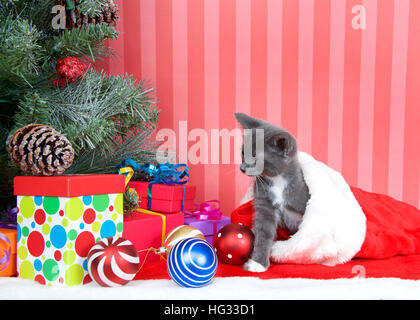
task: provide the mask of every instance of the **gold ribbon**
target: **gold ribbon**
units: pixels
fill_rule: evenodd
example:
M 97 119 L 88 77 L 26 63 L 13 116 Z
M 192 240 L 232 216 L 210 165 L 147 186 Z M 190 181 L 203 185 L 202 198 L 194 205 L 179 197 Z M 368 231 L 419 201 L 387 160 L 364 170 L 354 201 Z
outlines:
M 132 177 L 134 173 L 134 171 L 132 167 L 129 166 L 122 168 L 119 169 L 119 173 L 122 174 L 128 173 L 125 176 L 125 186 L 126 188 L 128 184 Z
M 135 210 L 138 212 L 147 214 L 160 216 L 162 220 L 161 240 L 161 246 L 163 246 L 165 240 L 166 234 L 166 216 L 163 214 L 140 208 L 139 208 Z M 163 259 L 162 255 L 161 257 L 160 255 L 161 260 Z
M 144 209 L 141 208 L 137 208 L 136 211 L 138 212 L 147 214 L 160 216 L 162 220 L 161 241 L 161 246 L 163 246 L 165 240 L 166 226 L 166 216 L 163 214 Z M 126 188 L 128 184 L 132 177 L 134 173 L 134 171 L 132 167 L 128 166 L 119 169 L 119 173 L 122 174 L 126 174 L 125 177 L 125 186 Z M 129 188 L 129 191 L 137 193 L 133 188 Z M 146 250 L 157 250 L 153 248 L 150 248 Z M 160 255 L 161 260 L 163 259 L 162 255 Z
M 140 198 L 138 194 L 134 188 L 127 188 L 127 186 L 129 182 L 134 174 L 134 171 L 132 167 L 128 166 L 127 167 L 121 168 L 119 170 L 119 174 L 124 174 L 125 178 L 125 185 L 126 191 L 130 193 L 134 193 L 136 195 L 137 199 L 141 199 Z

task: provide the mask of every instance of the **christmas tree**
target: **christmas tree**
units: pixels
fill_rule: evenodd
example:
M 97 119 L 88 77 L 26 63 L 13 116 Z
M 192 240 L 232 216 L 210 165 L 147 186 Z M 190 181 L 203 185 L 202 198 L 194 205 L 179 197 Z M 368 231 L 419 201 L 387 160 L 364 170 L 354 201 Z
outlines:
M 98 64 L 103 58 L 113 54 L 104 41 L 117 39 L 118 34 L 115 28 L 118 18 L 118 9 L 112 0 L 2 0 L 0 4 L 0 157 L 1 190 L 0 203 L 0 211 L 4 214 L 8 205 L 13 205 L 13 177 L 24 173 L 11 162 L 7 145 L 15 131 L 29 124 L 41 124 L 54 131 L 63 135 L 71 144 L 74 151 L 74 159 L 72 165 L 63 174 L 115 173 L 118 165 L 124 159 L 129 157 L 140 163 L 155 162 L 156 156 L 156 145 L 150 137 L 157 124 L 159 112 L 156 108 L 152 89 L 146 87 L 144 81 L 136 81 L 128 74 L 117 76 L 109 75 L 99 69 Z

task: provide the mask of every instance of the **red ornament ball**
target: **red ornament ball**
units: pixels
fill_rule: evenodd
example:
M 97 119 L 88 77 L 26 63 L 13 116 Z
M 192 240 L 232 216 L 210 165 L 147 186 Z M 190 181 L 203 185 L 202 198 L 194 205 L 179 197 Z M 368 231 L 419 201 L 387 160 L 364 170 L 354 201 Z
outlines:
M 86 72 L 87 66 L 76 57 L 70 57 L 63 58 L 58 61 L 56 65 L 56 69 L 59 79 L 52 80 L 52 85 L 60 87 L 64 87 L 80 78 Z
M 90 250 L 87 257 L 87 264 L 88 272 L 91 278 L 100 285 L 106 287 L 114 287 L 124 285 L 133 279 L 138 271 L 139 263 L 139 258 L 137 250 L 130 241 L 120 237 L 108 237 L 95 244 Z
M 252 231 L 247 227 L 241 224 L 235 223 L 231 223 L 219 230 L 214 241 L 214 247 L 217 255 L 220 262 L 232 265 L 242 265 L 249 259 L 253 251 L 254 235 Z
M 76 79 L 83 75 L 86 68 L 85 64 L 80 61 L 77 57 L 70 57 L 72 56 L 61 59 L 57 61 L 56 67 L 57 75 L 60 77 L 66 78 L 69 80 Z

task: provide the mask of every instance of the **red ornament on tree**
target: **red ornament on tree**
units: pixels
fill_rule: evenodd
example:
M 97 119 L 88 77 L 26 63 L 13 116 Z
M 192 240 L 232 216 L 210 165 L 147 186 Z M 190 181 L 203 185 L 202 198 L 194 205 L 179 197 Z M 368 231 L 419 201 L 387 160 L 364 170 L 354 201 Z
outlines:
M 253 248 L 254 236 L 253 232 L 247 227 L 241 224 L 231 223 L 220 229 L 215 238 L 214 247 L 220 262 L 233 265 L 242 265 L 250 258 Z
M 75 81 L 79 79 L 83 75 L 87 68 L 87 66 L 76 57 L 70 57 L 72 56 L 61 59 L 57 61 L 56 68 L 57 74 L 59 78 L 52 81 L 52 84 L 56 86 L 63 87 L 70 83 Z
M 77 57 L 70 57 L 72 56 L 61 59 L 57 61 L 56 70 L 59 77 L 64 77 L 70 80 L 72 79 L 76 79 L 82 76 L 83 75 L 86 68 L 85 64 L 80 61 Z

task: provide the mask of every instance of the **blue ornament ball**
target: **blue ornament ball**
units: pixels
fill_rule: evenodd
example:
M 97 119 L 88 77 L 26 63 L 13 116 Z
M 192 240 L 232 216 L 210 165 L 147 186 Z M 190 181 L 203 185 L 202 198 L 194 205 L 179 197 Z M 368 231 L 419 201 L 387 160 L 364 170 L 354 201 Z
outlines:
M 173 247 L 169 253 L 167 261 L 167 267 L 170 277 L 179 285 L 183 287 L 202 287 L 208 284 L 213 278 L 217 269 L 217 257 L 212 247 L 204 240 L 197 238 L 188 238 L 180 241 Z

